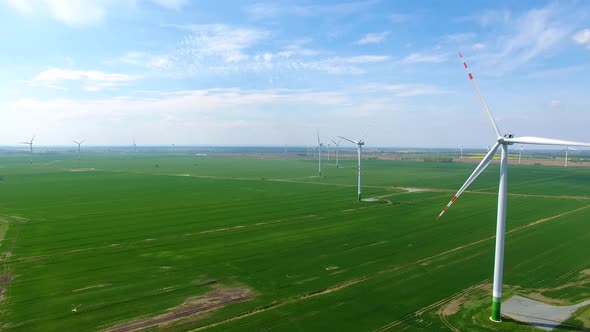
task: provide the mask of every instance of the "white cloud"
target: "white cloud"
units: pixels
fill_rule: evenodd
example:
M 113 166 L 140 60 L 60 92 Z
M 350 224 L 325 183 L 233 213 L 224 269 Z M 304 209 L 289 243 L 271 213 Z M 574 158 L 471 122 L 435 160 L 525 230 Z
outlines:
M 389 33 L 390 32 L 381 32 L 379 33 L 368 33 L 356 42 L 356 43 L 360 45 L 373 44 L 380 43 L 384 41 L 388 37 Z
M 99 24 L 107 17 L 108 13 L 116 10 L 136 8 L 140 0 L 8 0 L 7 4 L 15 9 L 22 14 L 29 15 L 37 14 L 50 16 L 56 20 L 70 26 L 79 27 L 89 26 Z M 178 10 L 189 2 L 186 0 L 149 0 L 155 4 L 167 8 Z
M 550 102 L 549 100 L 548 106 L 553 109 L 560 109 L 562 104 L 560 100 L 551 100 Z
M 572 37 L 575 43 L 582 45 L 584 45 L 590 49 L 590 29 L 584 29 L 575 33 Z
M 447 61 L 449 55 L 445 54 L 437 54 L 415 53 L 411 53 L 403 59 L 403 62 L 408 63 L 441 63 Z
M 31 2 L 30 1 L 22 0 L 7 0 L 7 3 L 18 11 L 23 14 L 31 14 L 33 11 L 33 7 Z
M 31 85 L 37 85 L 53 87 L 59 87 L 59 82 L 70 81 L 82 81 L 84 84 L 84 88 L 89 91 L 97 91 L 105 88 L 112 87 L 137 79 L 138 78 L 126 74 L 108 73 L 92 70 L 83 71 L 79 70 L 74 70 L 55 68 L 50 68 L 40 73 L 31 80 Z

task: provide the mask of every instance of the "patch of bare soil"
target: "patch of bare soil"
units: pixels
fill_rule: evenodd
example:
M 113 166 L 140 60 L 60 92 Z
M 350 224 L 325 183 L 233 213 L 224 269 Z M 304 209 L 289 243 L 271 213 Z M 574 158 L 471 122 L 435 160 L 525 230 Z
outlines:
M 12 276 L 8 275 L 3 275 L 5 276 L 0 276 L 0 285 L 10 282 L 12 280 Z M 6 298 L 5 294 L 4 296 L 5 288 L 1 286 L 0 286 L 0 302 L 3 302 Z
M 458 312 L 463 305 L 475 299 L 481 298 L 482 294 L 487 294 L 492 287 L 492 284 L 488 283 L 483 283 L 471 287 L 462 292 L 454 295 L 451 300 L 442 306 L 439 311 L 439 315 L 448 316 L 452 315 Z
M 107 332 L 113 332 L 136 331 L 142 329 L 165 326 L 186 318 L 191 318 L 222 307 L 228 304 L 239 301 L 250 299 L 254 296 L 253 292 L 246 288 L 231 288 L 217 287 L 216 289 L 204 295 L 187 299 L 184 303 L 177 307 L 170 309 L 168 313 L 152 317 L 148 317 L 125 323 L 103 330 Z

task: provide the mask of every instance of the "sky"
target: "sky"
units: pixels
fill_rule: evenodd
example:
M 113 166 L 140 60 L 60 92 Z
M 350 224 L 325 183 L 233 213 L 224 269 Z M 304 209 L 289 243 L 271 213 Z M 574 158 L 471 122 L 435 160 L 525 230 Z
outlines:
M 502 131 L 519 136 L 537 136 L 590 142 L 590 95 L 590 3 L 586 1 L 414 1 L 367 0 L 293 1 L 88 0 L 0 0 L 0 39 L 3 43 L 0 60 L 0 145 L 13 145 L 35 136 L 37 145 L 70 145 L 72 140 L 86 139 L 89 145 L 130 145 L 134 140 L 140 145 L 317 145 L 316 129 L 325 144 L 339 135 L 356 139 L 366 131 L 366 147 L 482 147 L 494 144 L 495 137 L 459 58 L 461 51 Z

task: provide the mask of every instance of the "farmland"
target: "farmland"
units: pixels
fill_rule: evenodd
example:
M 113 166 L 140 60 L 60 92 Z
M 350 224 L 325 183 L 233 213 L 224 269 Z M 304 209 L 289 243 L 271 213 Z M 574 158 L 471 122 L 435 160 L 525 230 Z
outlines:
M 317 161 L 294 158 L 276 159 L 195 157 L 180 153 L 91 154 L 78 163 L 71 153 L 37 155 L 31 167 L 25 155 L 0 155 L 0 227 L 4 297 L 0 305 L 0 331 L 107 330 L 136 320 L 162 315 L 189 300 L 229 288 L 244 290 L 245 297 L 200 314 L 185 315 L 159 326 L 164 330 L 243 331 L 262 330 L 384 331 L 389 330 L 486 330 L 519 331 L 533 329 L 511 320 L 499 325 L 488 322 L 494 244 L 498 166 L 493 164 L 437 223 L 433 220 L 471 172 L 474 164 L 378 160 L 363 161 L 363 196 L 379 198 L 373 202 L 356 202 L 356 161 L 346 158 L 337 169 L 331 160 L 324 165 L 322 178 L 317 177 Z M 590 169 L 535 165 L 510 165 L 505 270 L 505 295 L 538 293 L 548 298 L 574 303 L 590 298 L 588 246 L 590 239 Z M 581 329 L 582 322 L 573 317 L 563 329 Z

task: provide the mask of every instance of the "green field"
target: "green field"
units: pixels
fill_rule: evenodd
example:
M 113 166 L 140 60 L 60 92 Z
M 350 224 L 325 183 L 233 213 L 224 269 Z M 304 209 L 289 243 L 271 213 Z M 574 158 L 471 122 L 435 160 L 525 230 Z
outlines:
M 5 289 L 0 307 L 0 331 L 78 331 L 101 330 L 139 318 L 160 315 L 194 297 L 203 295 L 218 287 L 246 287 L 252 296 L 200 315 L 188 317 L 158 328 L 163 330 L 244 331 L 397 331 L 402 330 L 525 331 L 534 329 L 510 320 L 497 325 L 488 321 L 493 263 L 498 166 L 493 164 L 437 223 L 433 220 L 472 171 L 475 164 L 368 160 L 363 165 L 364 197 L 380 197 L 378 202 L 356 202 L 356 161 L 343 159 L 341 169 L 328 162 L 324 167 L 324 178 L 318 178 L 316 160 L 193 157 L 181 154 L 91 154 L 78 163 L 71 153 L 37 155 L 31 167 L 25 155 L 0 155 L 0 249 L 3 274 L 12 280 L 0 284 Z M 510 165 L 504 299 L 513 293 L 536 293 L 574 303 L 590 298 L 589 254 L 590 232 L 590 169 L 543 166 Z M 582 330 L 583 323 L 574 316 L 562 330 Z M 455 311 L 448 306 L 453 301 L 462 303 Z M 403 187 L 424 188 L 417 192 Z

